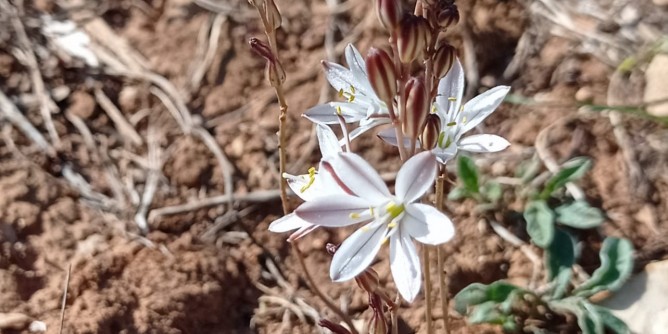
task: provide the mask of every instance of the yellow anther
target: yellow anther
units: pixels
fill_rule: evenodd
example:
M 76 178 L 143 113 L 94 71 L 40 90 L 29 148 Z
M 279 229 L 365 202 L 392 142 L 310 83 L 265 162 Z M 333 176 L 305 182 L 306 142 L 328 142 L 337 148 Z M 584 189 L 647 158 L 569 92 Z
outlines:
M 455 97 L 448 97 L 448 101 L 453 102 L 457 100 L 457 98 Z
M 435 104 L 432 104 L 431 109 L 431 113 L 437 113 L 437 108 Z
M 461 124 L 465 124 L 467 121 L 467 117 L 463 117 L 461 122 L 463 123 Z
M 375 216 L 375 212 L 373 207 L 369 207 L 370 212 L 371 216 Z
M 397 226 L 397 222 L 393 220 L 394 221 L 392 221 L 388 224 L 388 228 L 395 228 Z
M 337 115 L 341 115 L 342 114 L 342 110 L 340 106 L 336 106 L 335 108 Z
M 353 95 L 351 94 L 348 99 L 348 102 L 353 102 L 355 99 L 355 95 Z
M 364 232 L 367 232 L 371 229 L 367 226 L 364 226 L 360 229 Z
M 360 214 L 358 213 L 350 213 L 349 216 L 351 219 L 358 219 L 360 218 Z
M 404 205 L 402 204 L 398 205 L 393 202 L 391 202 L 387 205 L 386 209 L 392 218 L 397 218 L 404 210 Z
M 457 125 L 457 123 L 455 122 L 450 122 L 446 124 L 446 126 L 451 127 Z
M 382 241 L 383 246 L 384 245 L 388 243 L 389 239 L 388 237 L 384 237 Z
M 309 174 L 308 175 L 309 180 L 308 183 L 301 188 L 300 187 L 300 192 L 302 192 L 302 193 L 308 189 L 313 184 L 315 180 L 316 170 L 314 167 L 310 167 L 308 171 Z
M 351 84 L 350 89 L 351 93 L 354 94 L 356 93 L 356 90 L 354 86 L 352 85 Z
M 344 90 L 342 89 L 341 88 L 338 92 L 338 96 L 341 98 L 345 97 L 344 96 Z
M 440 132 L 439 135 L 438 142 L 438 146 L 441 148 L 445 148 L 444 143 L 445 136 L 445 132 Z

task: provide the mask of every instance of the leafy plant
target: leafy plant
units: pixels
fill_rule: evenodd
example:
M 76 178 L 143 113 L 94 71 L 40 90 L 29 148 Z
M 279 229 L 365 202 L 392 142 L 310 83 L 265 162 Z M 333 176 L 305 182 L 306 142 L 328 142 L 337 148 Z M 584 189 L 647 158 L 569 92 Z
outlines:
M 601 265 L 586 282 L 575 286 L 571 284 L 572 268 L 576 261 L 577 254 L 574 240 L 568 233 L 560 229 L 555 229 L 552 243 L 545 250 L 545 266 L 547 273 L 548 284 L 544 288 L 533 291 L 502 281 L 497 281 L 488 285 L 477 283 L 471 284 L 458 293 L 454 299 L 456 312 L 466 316 L 469 323 L 485 323 L 501 325 L 506 332 L 526 331 L 541 332 L 539 324 L 544 324 L 550 313 L 571 314 L 577 318 L 577 323 L 584 334 L 603 334 L 605 329 L 617 334 L 630 333 L 629 329 L 623 321 L 616 317 L 607 309 L 591 302 L 588 298 L 597 292 L 618 290 L 630 275 L 633 265 L 633 247 L 628 239 L 610 238 L 604 240 L 600 253 Z
M 480 209 L 494 209 L 501 198 L 502 194 L 502 187 L 498 182 L 484 178 L 480 173 L 474 161 L 469 157 L 463 155 L 458 158 L 457 165 L 457 173 L 461 184 L 458 185 L 451 190 L 448 196 L 448 200 L 460 200 L 464 198 L 471 198 L 481 203 Z

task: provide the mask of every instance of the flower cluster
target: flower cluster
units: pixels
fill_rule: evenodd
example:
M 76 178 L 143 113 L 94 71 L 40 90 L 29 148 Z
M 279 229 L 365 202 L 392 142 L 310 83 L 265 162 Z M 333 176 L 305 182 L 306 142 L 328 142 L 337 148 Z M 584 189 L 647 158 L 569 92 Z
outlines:
M 414 300 L 420 290 L 422 273 L 420 261 L 414 240 L 427 245 L 438 245 L 449 241 L 454 235 L 454 226 L 448 217 L 434 207 L 420 202 L 432 187 L 438 171 L 461 151 L 481 153 L 501 151 L 510 145 L 508 141 L 498 135 L 478 134 L 463 136 L 478 125 L 498 107 L 510 89 L 506 86 L 494 87 L 463 104 L 464 72 L 454 47 L 439 38 L 439 33 L 457 22 L 460 16 L 455 5 L 447 0 L 418 1 L 415 13 L 402 13 L 398 0 L 375 0 L 378 18 L 390 34 L 391 52 L 371 48 L 365 57 L 351 44 L 344 49 L 347 66 L 323 61 L 326 78 L 338 94 L 338 99 L 306 110 L 303 116 L 315 124 L 322 157 L 317 170 L 313 167 L 304 175 L 283 175 L 290 187 L 304 202 L 291 213 L 273 222 L 269 229 L 274 232 L 294 231 L 287 240 L 294 241 L 320 227 L 333 228 L 354 225 L 358 227 L 338 248 L 333 257 L 330 268 L 330 276 L 333 281 L 347 281 L 364 274 L 384 245 L 389 244 L 391 272 L 400 295 L 409 302 Z M 350 151 L 350 142 L 369 130 L 383 126 L 377 135 L 387 143 L 397 146 L 403 163 L 397 174 L 393 195 L 374 168 L 361 157 Z M 413 61 L 424 65 L 424 75 L 410 76 Z M 344 138 L 339 140 L 332 129 L 332 125 L 341 127 Z M 355 127 L 348 133 L 349 124 Z

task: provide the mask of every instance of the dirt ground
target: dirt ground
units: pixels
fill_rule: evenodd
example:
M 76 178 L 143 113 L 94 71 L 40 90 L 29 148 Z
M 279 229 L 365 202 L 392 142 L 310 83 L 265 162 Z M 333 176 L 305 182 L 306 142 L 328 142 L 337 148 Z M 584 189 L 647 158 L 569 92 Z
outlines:
M 268 224 L 282 214 L 278 190 L 277 101 L 264 76 L 264 61 L 249 50 L 249 37 L 264 37 L 261 26 L 247 1 L 135 0 L 53 0 L 11 1 L 11 6 L 0 10 L 0 91 L 9 98 L 1 107 L 15 106 L 49 143 L 47 149 L 35 143 L 3 112 L 0 125 L 0 313 L 15 313 L 27 316 L 0 326 L 1 333 L 28 333 L 31 321 L 43 321 L 49 334 L 58 332 L 64 286 L 68 293 L 62 333 L 318 333 L 313 318 L 337 319 L 309 290 L 285 237 L 267 231 Z M 485 124 L 486 131 L 507 137 L 513 146 L 501 154 L 475 157 L 478 164 L 489 177 L 513 177 L 518 167 L 542 150 L 558 163 L 580 155 L 592 157 L 595 166 L 580 185 L 590 203 L 605 210 L 608 220 L 598 232 L 584 235 L 596 250 L 603 234 L 630 238 L 636 247 L 639 270 L 646 262 L 665 258 L 668 253 L 668 172 L 668 132 L 658 122 L 631 115 L 594 111 L 591 105 L 641 105 L 649 48 L 668 32 L 668 9 L 647 0 L 532 1 L 528 0 L 457 0 L 462 20 L 448 35 L 467 65 L 468 96 L 495 85 L 510 84 L 514 95 L 529 99 L 505 104 Z M 320 61 L 329 57 L 339 62 L 346 43 L 354 43 L 363 53 L 372 45 L 385 45 L 386 38 L 369 1 L 277 0 L 284 18 L 278 44 L 287 75 L 288 125 L 288 172 L 299 175 L 320 158 L 311 124 L 299 116 L 307 107 L 336 98 L 321 72 Z M 447 203 L 447 211 L 458 229 L 456 239 L 444 246 L 450 298 L 470 283 L 505 279 L 525 285 L 533 272 L 531 262 L 521 251 L 497 236 L 469 201 Z M 307 264 L 322 290 L 346 307 L 354 319 L 369 319 L 365 294 L 352 283 L 334 284 L 328 279 L 325 243 L 342 241 L 351 231 L 322 229 L 300 242 Z M 71 19 L 90 36 L 101 64 L 93 66 L 59 51 L 53 37 L 42 31 L 46 21 Z M 385 173 L 396 171 L 399 159 L 394 151 L 369 134 L 354 142 L 352 147 Z M 522 204 L 507 193 L 504 208 L 492 217 L 525 241 L 529 240 L 518 214 Z M 424 332 L 424 302 L 421 296 L 413 305 L 402 305 L 400 312 L 406 334 Z M 450 314 L 453 333 L 498 333 L 492 326 L 469 326 L 459 315 Z M 385 252 L 375 267 L 385 285 L 392 288 Z M 598 265 L 596 255 L 583 258 L 582 268 L 591 273 Z M 615 69 L 632 56 L 638 65 L 622 73 Z M 237 198 L 231 205 L 219 198 L 231 189 Z M 52 117 L 53 134 L 42 110 Z M 211 146 L 222 148 L 222 154 L 213 154 Z M 139 227 L 146 220 L 147 234 Z M 184 204 L 172 211 L 161 209 Z

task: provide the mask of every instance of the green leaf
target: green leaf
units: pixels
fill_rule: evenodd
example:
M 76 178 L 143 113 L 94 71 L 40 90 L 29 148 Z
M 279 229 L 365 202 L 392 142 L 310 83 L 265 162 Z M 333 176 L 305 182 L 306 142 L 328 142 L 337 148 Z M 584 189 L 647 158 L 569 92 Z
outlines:
M 565 313 L 565 312 L 574 314 L 577 318 L 578 325 L 582 331 L 583 334 L 603 334 L 603 323 L 601 317 L 595 309 L 593 305 L 588 302 L 583 298 L 577 297 L 571 297 L 559 300 L 555 300 L 549 303 L 550 308 L 561 313 Z
M 458 174 L 463 183 L 466 190 L 471 193 L 479 193 L 479 175 L 478 170 L 475 164 L 471 158 L 461 155 L 458 160 Z
M 471 195 L 468 191 L 468 190 L 463 187 L 459 186 L 457 186 L 451 190 L 448 194 L 447 198 L 451 201 L 458 201 L 468 197 L 471 197 Z
M 580 178 L 588 171 L 591 166 L 591 160 L 585 157 L 579 157 L 570 160 L 563 164 L 561 170 L 552 176 L 546 183 L 544 188 L 539 197 L 543 199 L 549 198 L 553 192 L 571 182 Z
M 592 305 L 594 309 L 599 315 L 604 326 L 614 333 L 617 334 L 630 334 L 631 332 L 627 325 L 623 321 L 612 314 L 609 309 L 601 306 L 596 305 Z
M 501 186 L 498 182 L 490 181 L 486 183 L 481 187 L 480 191 L 487 200 L 494 203 L 500 200 L 502 195 L 502 188 Z
M 488 301 L 474 307 L 467 318 L 468 318 L 469 323 L 474 324 L 486 323 L 495 324 L 502 324 L 506 321 L 506 316 L 497 310 L 498 303 L 493 301 Z
M 554 237 L 554 214 L 545 201 L 541 200 L 530 201 L 524 212 L 524 217 L 527 224 L 527 231 L 533 242 L 542 248 L 548 247 L 551 243 Z
M 592 207 L 585 201 L 580 200 L 556 208 L 555 211 L 557 215 L 556 221 L 562 224 L 579 229 L 584 229 L 596 227 L 603 223 L 605 219 L 603 213 L 597 208 Z
M 546 268 L 548 272 L 548 279 L 555 283 L 552 296 L 556 299 L 561 298 L 566 291 L 572 275 L 572 267 L 575 262 L 576 257 L 575 248 L 575 244 L 571 236 L 566 232 L 559 229 L 555 229 L 555 233 L 553 241 L 546 250 L 545 255 Z
M 601 266 L 594 272 L 590 278 L 574 290 L 580 296 L 590 296 L 600 291 L 606 290 L 615 291 L 621 287 L 631 274 L 633 267 L 633 246 L 629 240 L 622 238 L 617 238 L 609 237 L 604 240 L 599 256 L 601 261 Z
M 474 283 L 469 285 L 458 293 L 454 298 L 455 303 L 454 307 L 457 312 L 462 315 L 466 315 L 467 311 L 469 307 L 481 304 L 490 301 L 497 303 L 505 301 L 512 292 L 521 288 L 514 285 L 501 281 L 498 281 L 488 285 L 478 283 Z

